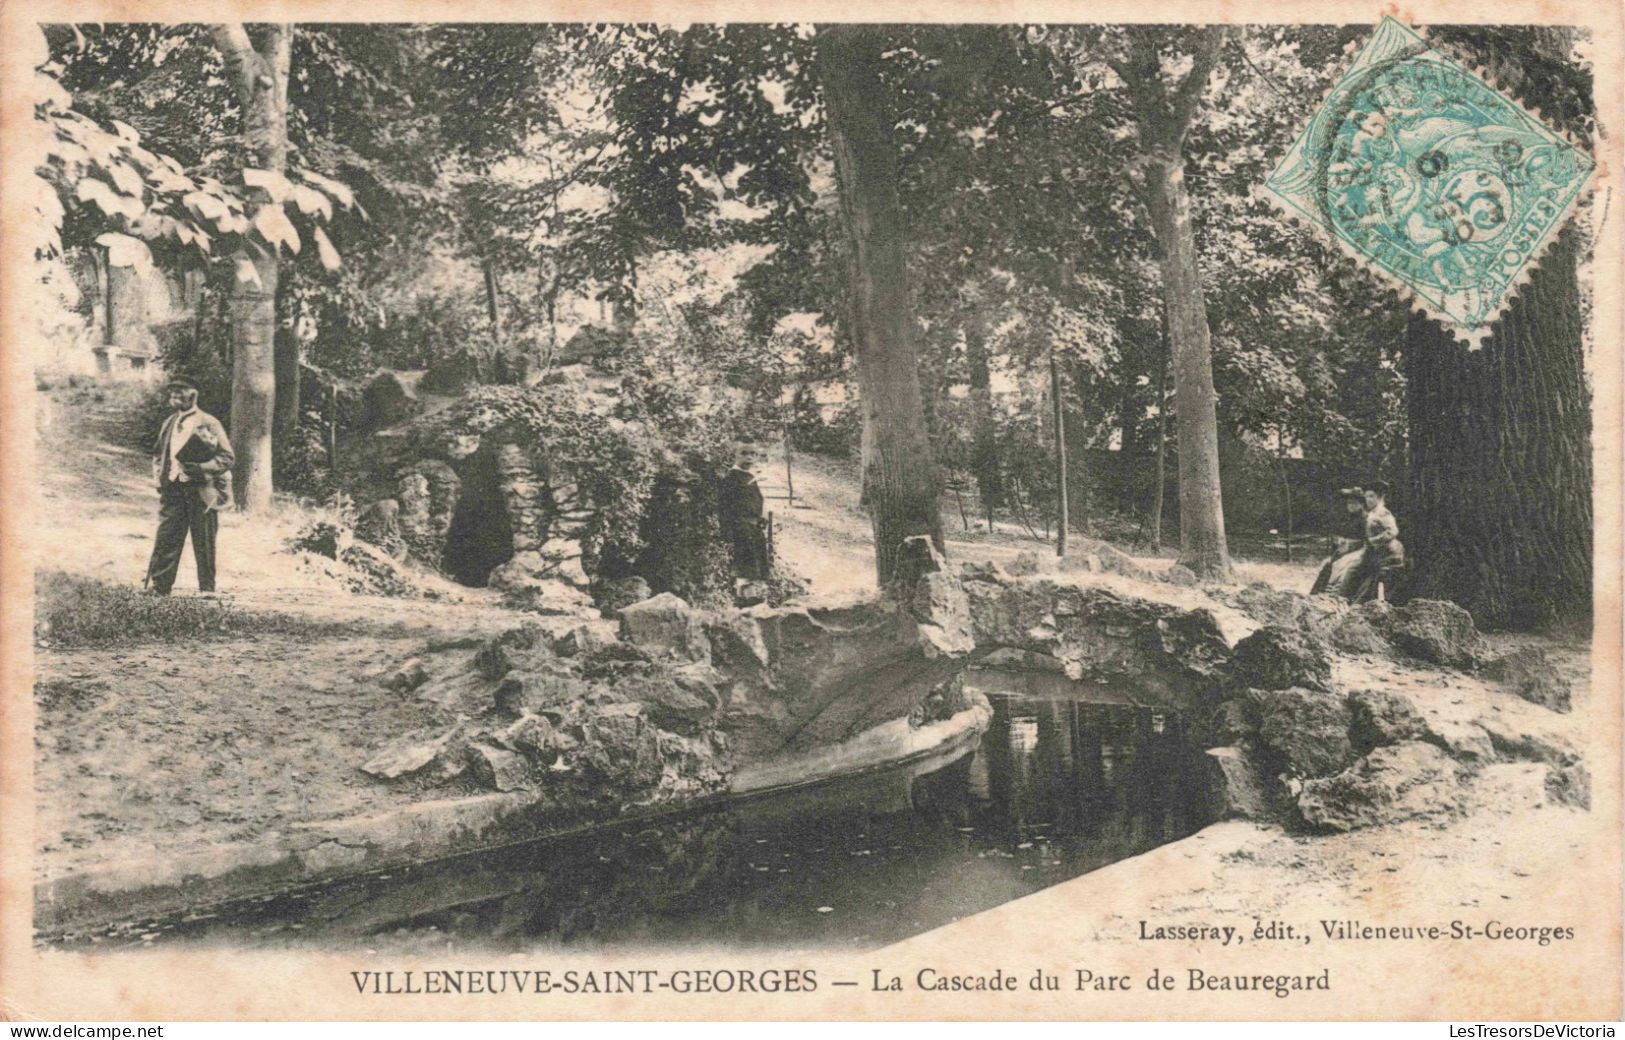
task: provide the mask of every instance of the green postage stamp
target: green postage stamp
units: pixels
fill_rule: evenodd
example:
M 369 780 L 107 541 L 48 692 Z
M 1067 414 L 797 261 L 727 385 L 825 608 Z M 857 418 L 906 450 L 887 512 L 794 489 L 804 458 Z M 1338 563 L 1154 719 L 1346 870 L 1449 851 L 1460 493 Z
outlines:
M 1464 67 L 1438 52 L 1419 34 L 1391 17 L 1385 18 L 1269 178 L 1265 188 L 1288 212 L 1321 231 L 1412 299 L 1459 338 L 1477 346 L 1569 215 L 1595 167 L 1592 157 Z

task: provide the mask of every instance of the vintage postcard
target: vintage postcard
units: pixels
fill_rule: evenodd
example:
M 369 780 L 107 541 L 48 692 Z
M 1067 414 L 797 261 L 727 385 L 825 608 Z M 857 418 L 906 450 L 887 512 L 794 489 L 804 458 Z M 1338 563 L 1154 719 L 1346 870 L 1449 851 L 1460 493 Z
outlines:
M 1621 1012 L 1621 5 L 1616 2 L 808 4 L 19 3 L 0 7 L 4 143 L 0 449 L 0 1010 L 32 1020 L 912 1019 L 1616 1021 Z

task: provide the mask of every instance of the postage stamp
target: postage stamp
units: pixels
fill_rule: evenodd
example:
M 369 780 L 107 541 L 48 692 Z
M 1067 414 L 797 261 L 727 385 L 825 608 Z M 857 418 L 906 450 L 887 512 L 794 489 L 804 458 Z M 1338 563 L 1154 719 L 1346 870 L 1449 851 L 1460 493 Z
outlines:
M 1321 232 L 1412 299 L 1457 336 L 1477 346 L 1513 298 L 1519 284 L 1566 221 L 1596 166 L 1591 156 L 1472 72 L 1439 52 L 1411 28 L 1387 16 L 1266 182 L 1266 190 L 1294 216 Z

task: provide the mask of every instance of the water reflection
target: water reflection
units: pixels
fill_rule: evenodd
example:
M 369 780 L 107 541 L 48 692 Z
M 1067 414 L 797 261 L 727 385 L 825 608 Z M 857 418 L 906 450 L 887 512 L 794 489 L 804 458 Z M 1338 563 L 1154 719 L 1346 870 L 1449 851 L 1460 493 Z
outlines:
M 349 881 L 228 911 L 208 926 L 188 925 L 170 930 L 240 943 L 340 942 L 403 950 L 468 943 L 512 947 L 718 944 L 784 947 L 879 946 L 952 922 L 1177 838 L 1194 830 L 1195 772 L 1179 716 L 1167 711 L 1078 701 L 1074 687 L 1059 678 L 1037 689 L 985 676 L 967 683 L 986 686 L 994 717 L 979 747 L 949 764 L 916 765 L 738 803 L 731 807 L 566 841 L 537 843 Z

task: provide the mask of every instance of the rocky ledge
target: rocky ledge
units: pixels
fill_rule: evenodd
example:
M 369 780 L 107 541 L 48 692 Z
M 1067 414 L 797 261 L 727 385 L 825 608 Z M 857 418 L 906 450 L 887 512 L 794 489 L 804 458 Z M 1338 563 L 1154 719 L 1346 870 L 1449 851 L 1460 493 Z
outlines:
M 452 792 L 529 792 L 537 805 L 575 819 L 595 819 L 724 794 L 741 767 L 771 767 L 847 744 L 901 720 L 917 728 L 967 710 L 960 676 L 972 663 L 1065 674 L 1086 689 L 1103 685 L 1133 701 L 1181 711 L 1208 752 L 1210 815 L 1274 821 L 1305 829 L 1346 829 L 1455 810 L 1462 783 L 1482 764 L 1504 757 L 1534 758 L 1549 764 L 1553 798 L 1583 805 L 1589 785 L 1579 757 L 1562 742 L 1423 712 L 1399 690 L 1336 682 L 1335 660 L 1361 656 L 1468 672 L 1549 710 L 1568 710 L 1568 686 L 1537 648 L 1494 657 L 1466 614 L 1452 604 L 1427 601 L 1349 609 L 1256 585 L 1227 594 L 1239 609 L 1268 622 L 1230 647 L 1213 613 L 971 563 L 952 573 L 925 539 L 915 539 L 905 553 L 914 579 L 873 600 L 840 607 L 771 606 L 703 611 L 666 592 L 621 607 L 617 621 L 590 622 L 561 633 L 523 626 L 491 639 L 433 646 L 380 681 L 422 703 L 432 722 L 414 737 L 383 748 L 361 768 L 381 781 Z

